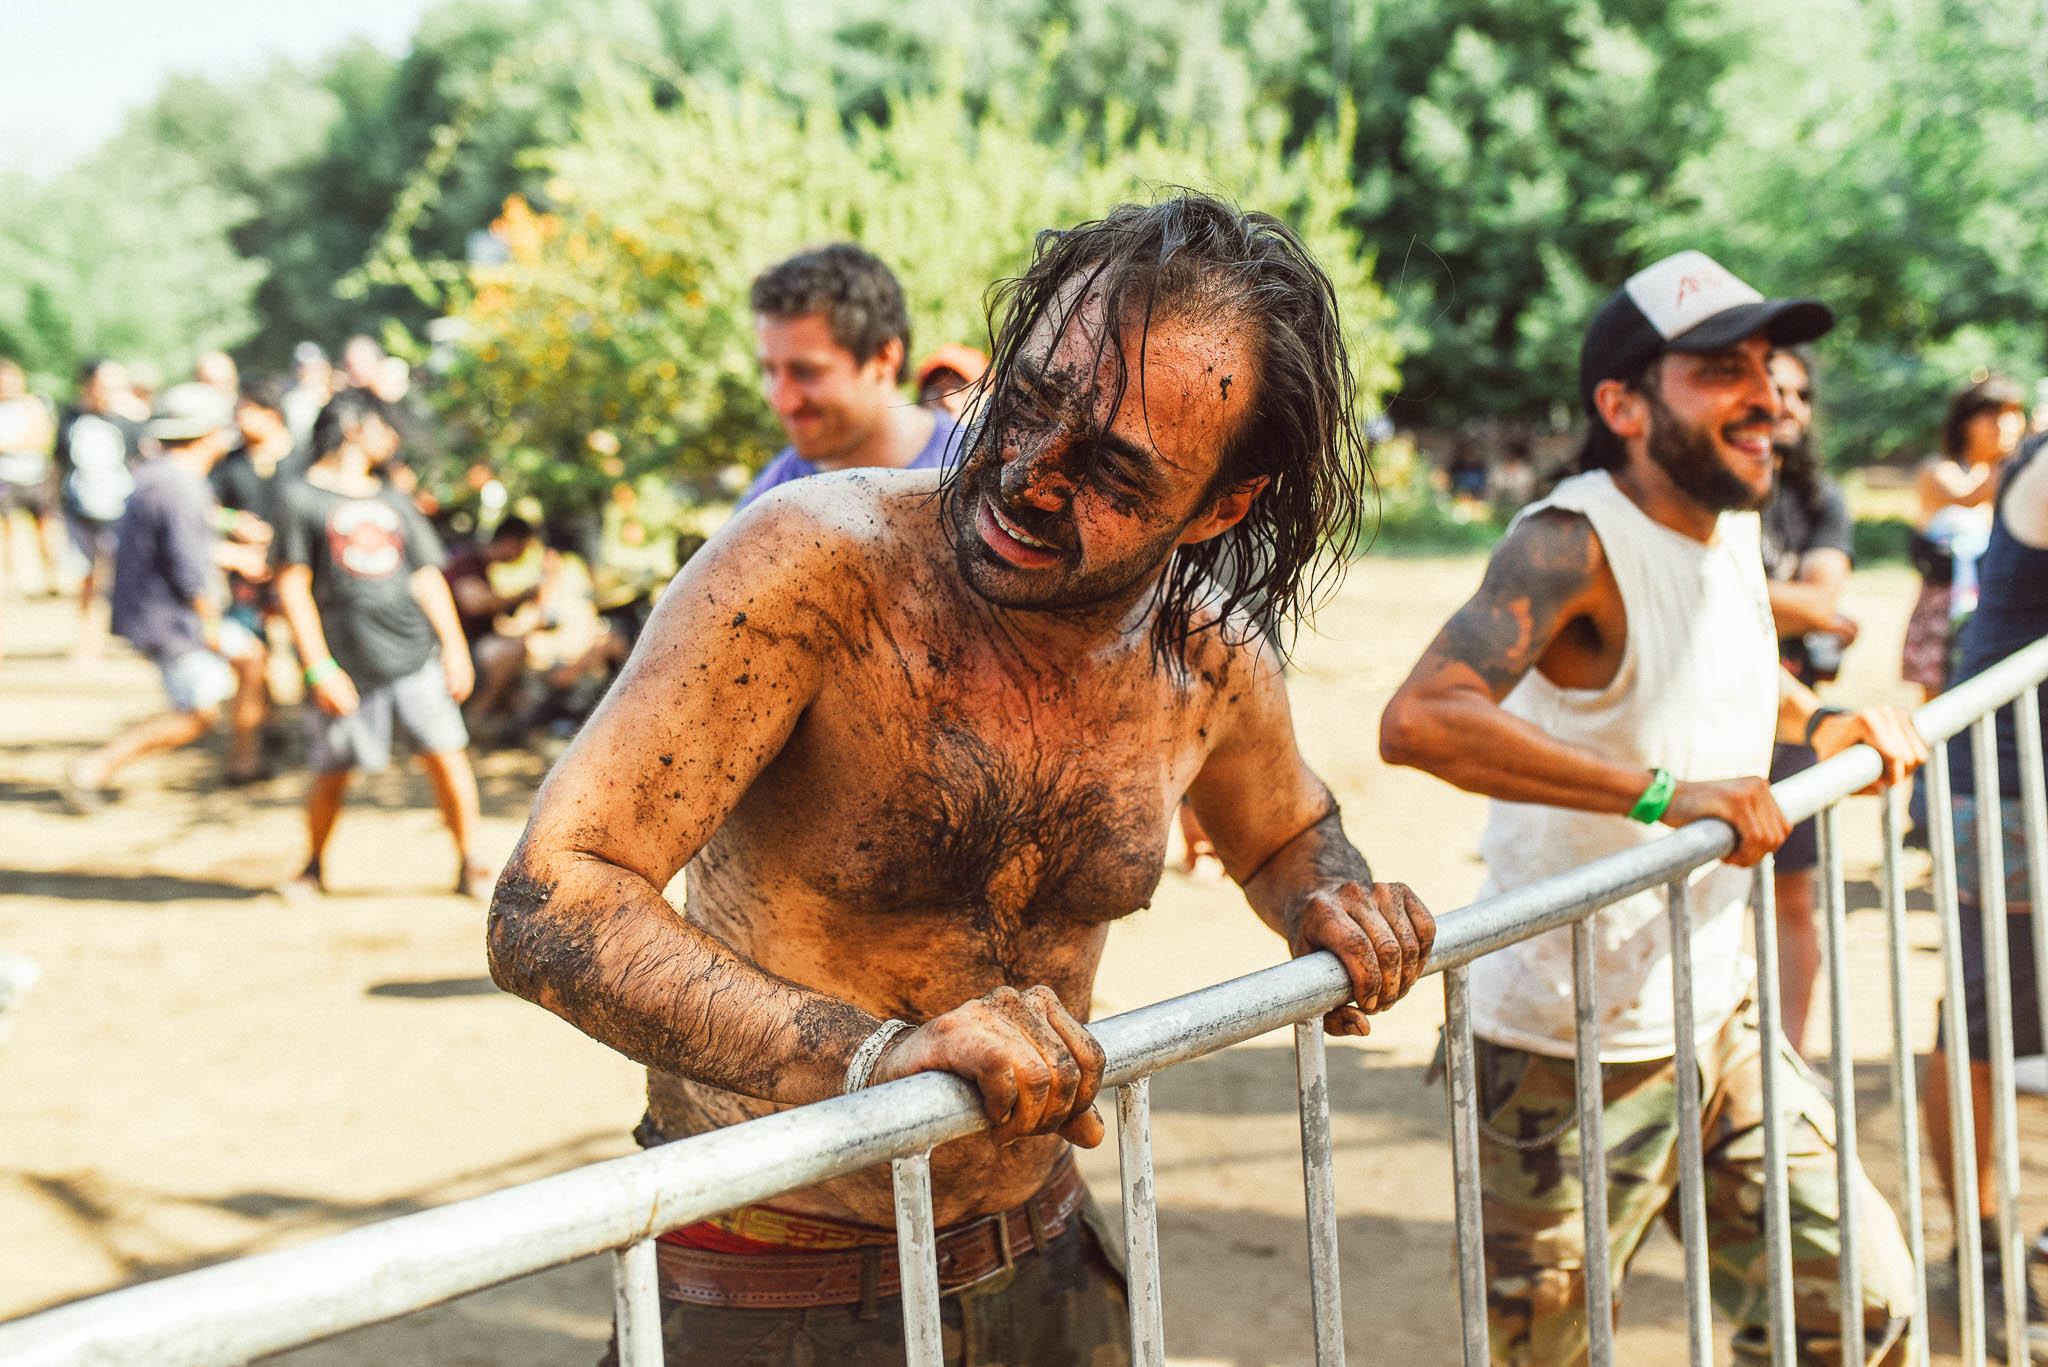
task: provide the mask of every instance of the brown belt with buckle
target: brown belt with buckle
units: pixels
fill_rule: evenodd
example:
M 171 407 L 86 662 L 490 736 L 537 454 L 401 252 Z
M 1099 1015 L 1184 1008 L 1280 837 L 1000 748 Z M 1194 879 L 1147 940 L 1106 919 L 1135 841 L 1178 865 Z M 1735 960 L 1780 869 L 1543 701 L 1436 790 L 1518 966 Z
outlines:
M 894 1244 L 858 1249 L 772 1254 L 735 1254 L 656 1243 L 658 1280 L 663 1298 L 705 1306 L 746 1309 L 789 1309 L 867 1303 L 900 1292 L 900 1273 Z M 1087 1193 L 1085 1184 L 1067 1152 L 1043 1187 L 1021 1206 L 942 1229 L 937 1234 L 937 1261 L 941 1294 L 955 1292 L 990 1279 L 1013 1266 L 1016 1259 L 1041 1247 L 1062 1232 Z

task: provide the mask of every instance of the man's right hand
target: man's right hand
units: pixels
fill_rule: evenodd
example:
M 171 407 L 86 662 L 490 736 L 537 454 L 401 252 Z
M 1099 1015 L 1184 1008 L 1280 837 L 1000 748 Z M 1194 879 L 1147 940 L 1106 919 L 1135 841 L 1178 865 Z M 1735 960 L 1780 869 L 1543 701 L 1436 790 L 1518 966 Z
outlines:
M 1095 1147 L 1104 1138 L 1105 1125 L 1092 1108 L 1106 1062 L 1104 1051 L 1085 1027 L 1071 1016 L 1053 989 L 1040 985 L 1021 991 L 1004 985 L 900 1036 L 883 1055 L 870 1080 L 875 1084 L 926 1071 L 947 1071 L 965 1078 L 979 1090 L 995 1143 L 1004 1146 L 1026 1136 L 1056 1132 L 1081 1147 Z
M 339 671 L 311 687 L 312 697 L 321 710 L 329 716 L 344 717 L 356 711 L 360 703 L 358 692 L 349 676 L 344 672 Z
M 1739 840 L 1735 851 L 1724 857 L 1724 862 L 1739 867 L 1755 866 L 1766 854 L 1774 853 L 1789 835 L 1791 827 L 1779 807 L 1767 780 L 1757 776 L 1717 781 L 1677 782 L 1661 822 L 1676 829 L 1703 818 L 1719 818 L 1733 827 Z

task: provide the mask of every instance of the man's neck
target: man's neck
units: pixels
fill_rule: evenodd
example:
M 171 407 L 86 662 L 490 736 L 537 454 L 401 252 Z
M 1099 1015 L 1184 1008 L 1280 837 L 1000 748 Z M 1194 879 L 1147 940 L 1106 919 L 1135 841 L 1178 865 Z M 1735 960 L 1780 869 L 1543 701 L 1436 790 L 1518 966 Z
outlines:
M 909 466 L 929 442 L 936 424 L 934 414 L 920 406 L 891 401 L 865 439 L 847 452 L 810 461 L 822 471 L 835 471 L 858 467 L 901 468 Z
M 363 497 L 377 491 L 382 486 L 370 470 L 367 458 L 344 446 L 330 453 L 307 469 L 307 479 L 318 486 L 346 496 Z
M 1718 537 L 1720 510 L 1708 508 L 1677 487 L 1663 470 L 1645 457 L 1631 456 L 1629 463 L 1609 471 L 1616 487 L 1650 519 L 1690 539 L 1712 545 Z

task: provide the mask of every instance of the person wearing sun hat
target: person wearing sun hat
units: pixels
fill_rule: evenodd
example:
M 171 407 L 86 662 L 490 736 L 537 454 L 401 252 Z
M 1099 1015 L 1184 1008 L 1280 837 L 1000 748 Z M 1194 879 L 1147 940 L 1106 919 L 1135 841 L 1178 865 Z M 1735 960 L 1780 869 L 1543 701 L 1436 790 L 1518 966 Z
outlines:
M 1616 1285 L 1655 1218 L 1669 1218 L 1678 1180 L 1676 1031 L 1691 1030 L 1700 1070 L 1712 1296 L 1734 1323 L 1737 1361 L 1769 1361 L 1762 1185 L 1762 1049 L 1777 1048 L 1783 1061 L 1798 1363 L 1900 1362 L 1912 1305 L 1912 1268 L 1895 1218 L 1866 1178 L 1855 1186 L 1865 1342 L 1851 1358 L 1841 1353 L 1838 1278 L 1841 1238 L 1831 1104 L 1782 1040 L 1761 1037 L 1755 969 L 1743 946 L 1749 872 L 1790 830 L 1765 780 L 1775 739 L 1810 743 L 1823 759 L 1861 742 L 1875 747 L 1894 783 L 1926 757 L 1926 746 L 1897 709 L 1832 710 L 1781 669 L 1760 552 L 1758 510 L 1772 493 L 1779 397 L 1766 364 L 1774 349 L 1813 340 L 1833 324 L 1818 300 L 1767 297 L 1700 252 L 1687 250 L 1639 270 L 1595 312 L 1581 347 L 1577 392 L 1591 420 L 1578 472 L 1518 517 L 1494 555 L 1478 594 L 1454 615 L 1388 705 L 1382 720 L 1382 755 L 1494 799 L 1479 848 L 1489 872 L 1481 897 L 1514 890 L 1710 817 L 1733 828 L 1736 848 L 1689 879 L 1693 1020 L 1678 1020 L 1663 888 L 1620 899 L 1588 920 L 1598 990 L 1609 1252 Z M 1574 960 L 1570 929 L 1555 929 L 1480 957 L 1469 969 L 1479 1101 L 1490 1339 L 1496 1364 L 1570 1364 L 1588 1358 L 1583 1211 L 1577 1176 Z

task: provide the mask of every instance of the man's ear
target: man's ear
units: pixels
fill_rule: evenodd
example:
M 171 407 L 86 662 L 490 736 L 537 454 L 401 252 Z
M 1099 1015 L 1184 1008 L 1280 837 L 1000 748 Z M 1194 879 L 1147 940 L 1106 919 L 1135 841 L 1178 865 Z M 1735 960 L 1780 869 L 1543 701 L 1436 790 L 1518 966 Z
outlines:
M 868 365 L 876 368 L 880 377 L 887 385 L 894 387 L 898 385 L 903 372 L 905 346 L 902 339 L 892 337 L 883 343 L 869 360 Z
M 1256 498 L 1269 485 L 1268 477 L 1260 476 L 1231 487 L 1217 497 L 1206 512 L 1185 528 L 1177 540 L 1177 545 L 1191 545 L 1210 539 L 1230 529 L 1245 517 Z
M 1648 430 L 1649 408 L 1647 397 L 1640 391 L 1629 387 L 1619 380 L 1602 380 L 1594 389 L 1593 398 L 1599 416 L 1616 436 L 1624 440 L 1646 435 Z

